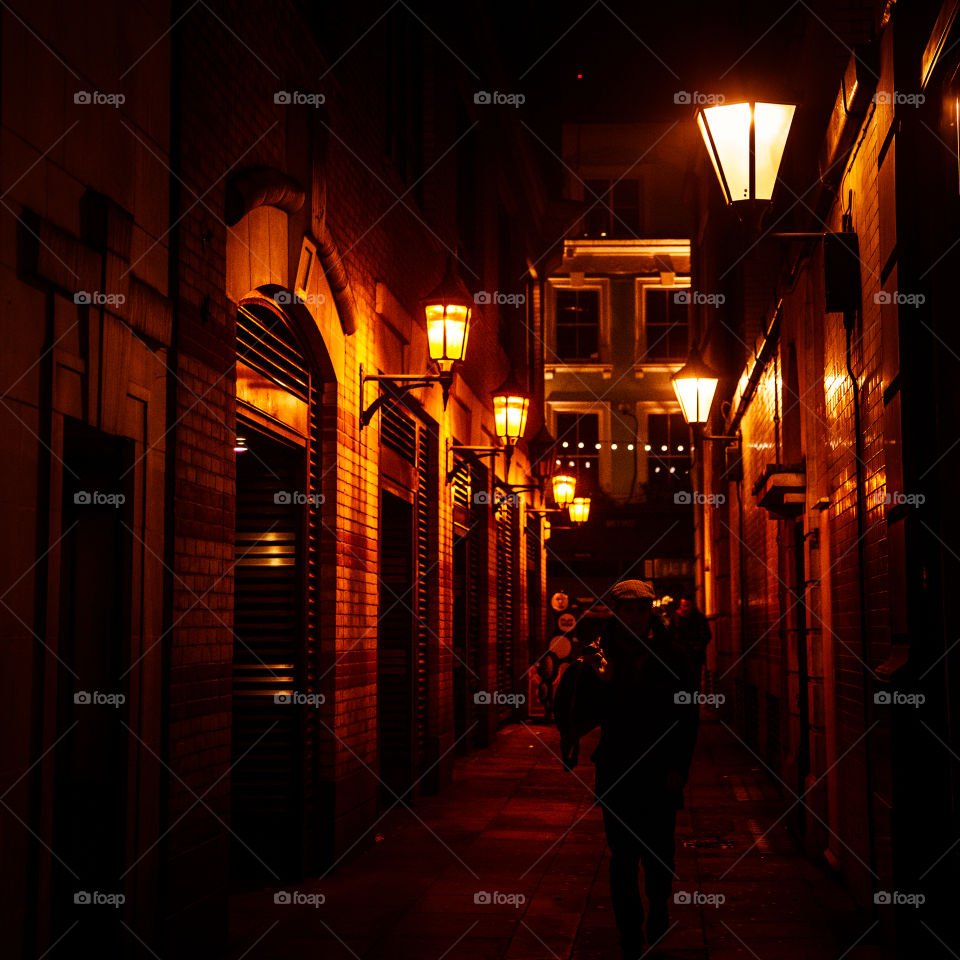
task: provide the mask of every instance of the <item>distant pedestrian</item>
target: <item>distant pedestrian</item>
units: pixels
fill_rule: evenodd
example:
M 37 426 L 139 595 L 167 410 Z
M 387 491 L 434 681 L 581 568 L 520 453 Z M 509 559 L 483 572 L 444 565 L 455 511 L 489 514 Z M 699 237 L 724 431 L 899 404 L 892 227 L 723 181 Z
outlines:
M 678 648 L 687 656 L 690 668 L 696 675 L 697 686 L 699 686 L 700 675 L 706 659 L 706 649 L 711 639 L 711 630 L 706 616 L 698 609 L 689 593 L 681 593 L 678 598 L 674 614 L 671 619 L 670 627 L 673 639 Z
M 625 960 L 637 960 L 648 940 L 652 945 L 662 939 L 669 927 L 669 901 L 674 873 L 675 819 L 680 806 L 696 739 L 698 708 L 690 693 L 695 687 L 686 658 L 652 609 L 654 589 L 645 581 L 629 580 L 614 585 L 611 594 L 614 616 L 595 647 L 566 671 L 556 692 L 557 722 L 562 734 L 565 766 L 576 765 L 576 740 L 599 722 L 601 741 L 591 758 L 596 766 L 595 794 L 601 807 L 610 853 L 610 891 Z M 642 862 L 649 910 L 646 921 L 637 879 Z

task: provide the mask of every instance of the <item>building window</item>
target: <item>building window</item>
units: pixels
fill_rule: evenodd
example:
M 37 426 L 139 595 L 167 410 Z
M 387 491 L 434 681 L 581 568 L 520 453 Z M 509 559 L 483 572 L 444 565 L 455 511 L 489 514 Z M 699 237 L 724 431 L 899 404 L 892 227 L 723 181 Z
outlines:
M 689 290 L 673 287 L 657 287 L 646 285 L 643 291 L 643 311 L 645 338 L 644 360 L 648 362 L 683 360 L 688 355 Z
M 689 429 L 681 413 L 649 414 L 647 422 L 647 440 L 644 447 L 648 462 L 648 483 L 651 493 L 668 493 L 689 488 L 690 455 L 689 450 Z
M 613 238 L 637 238 L 640 234 L 640 182 L 634 179 L 613 180 L 585 180 L 584 200 L 588 209 L 583 222 L 583 237 L 592 239 Z
M 600 331 L 600 292 L 595 289 L 565 289 L 556 291 L 556 356 L 560 361 L 586 360 L 599 360 Z
M 597 413 L 558 413 L 556 417 L 557 459 L 561 461 L 557 468 L 572 472 L 577 478 L 577 495 L 595 495 L 598 488 L 598 447 L 600 443 L 599 418 Z

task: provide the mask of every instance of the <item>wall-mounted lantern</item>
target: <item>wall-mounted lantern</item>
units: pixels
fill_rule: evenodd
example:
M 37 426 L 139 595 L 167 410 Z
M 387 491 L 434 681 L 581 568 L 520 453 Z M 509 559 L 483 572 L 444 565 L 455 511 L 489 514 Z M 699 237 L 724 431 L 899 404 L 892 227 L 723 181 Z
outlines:
M 363 375 L 362 365 L 360 370 L 361 390 L 361 409 L 363 405 L 363 388 L 366 382 L 374 381 L 387 388 L 371 405 L 362 411 L 360 418 L 361 429 L 369 423 L 376 412 L 388 398 L 399 399 L 411 390 L 439 383 L 443 392 L 443 405 L 445 410 L 453 380 L 454 366 L 465 358 L 473 299 L 456 271 L 454 261 L 451 256 L 444 279 L 430 294 L 421 301 L 426 319 L 429 355 L 440 371 L 438 375 Z
M 590 497 L 575 497 L 569 505 L 569 516 L 572 523 L 580 525 L 586 523 L 589 518 L 591 503 Z
M 749 101 L 706 107 L 698 110 L 697 122 L 727 203 L 748 214 L 742 218 L 759 220 L 771 201 L 796 105 Z
M 688 424 L 705 423 L 709 416 L 710 409 L 719 380 L 718 374 L 702 360 L 698 349 L 694 347 L 687 362 L 672 378 L 672 383 L 684 417 Z
M 496 436 L 508 447 L 512 447 L 522 438 L 525 431 L 531 396 L 519 385 L 511 371 L 506 381 L 492 393 L 493 399 Z
M 552 477 L 552 491 L 554 500 L 558 507 L 565 508 L 569 506 L 574 499 L 576 492 L 576 478 L 568 474 L 558 474 Z

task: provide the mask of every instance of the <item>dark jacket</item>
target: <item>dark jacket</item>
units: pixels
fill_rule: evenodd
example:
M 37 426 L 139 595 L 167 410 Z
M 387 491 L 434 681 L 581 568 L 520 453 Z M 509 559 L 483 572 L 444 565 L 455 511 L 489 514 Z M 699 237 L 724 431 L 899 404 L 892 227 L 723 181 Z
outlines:
M 589 661 L 590 654 L 570 666 L 562 677 L 555 696 L 556 718 L 561 734 L 565 765 L 576 765 L 576 740 L 594 727 L 601 725 L 601 741 L 591 758 L 597 766 L 597 791 L 599 796 L 614 782 L 649 785 L 652 790 L 661 788 L 671 770 L 686 780 L 697 735 L 698 708 L 692 694 L 697 688 L 686 658 L 673 642 L 658 616 L 653 617 L 650 637 L 643 642 L 628 636 L 619 621 L 611 621 L 598 642 L 606 662 L 600 676 Z
M 699 669 L 704 665 L 706 656 L 706 648 L 711 639 L 711 632 L 708 620 L 702 612 L 694 607 L 688 615 L 684 617 L 675 612 L 673 616 L 670 629 L 675 643 L 687 656 L 691 667 Z

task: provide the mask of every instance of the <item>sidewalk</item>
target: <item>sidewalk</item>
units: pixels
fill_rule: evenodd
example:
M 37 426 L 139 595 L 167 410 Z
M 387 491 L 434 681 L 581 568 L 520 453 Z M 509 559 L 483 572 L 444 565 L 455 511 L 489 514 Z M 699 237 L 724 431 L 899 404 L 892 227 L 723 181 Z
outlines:
M 320 905 L 275 905 L 273 889 L 231 898 L 230 960 L 322 957 L 326 960 L 620 960 L 607 885 L 607 857 L 600 811 L 591 804 L 593 766 L 584 759 L 573 774 L 563 771 L 558 758 L 559 738 L 553 727 L 514 725 L 502 730 L 496 745 L 457 762 L 454 781 L 442 794 L 420 801 L 412 811 L 396 808 L 375 827 L 379 841 L 338 865 L 329 877 L 299 885 L 297 892 L 325 896 Z M 738 958 L 764 960 L 878 960 L 885 955 L 868 946 L 870 922 L 829 872 L 806 861 L 782 821 L 770 829 L 786 806 L 761 767 L 722 725 L 704 722 L 678 828 L 675 893 L 706 896 L 711 902 L 671 906 L 672 932 L 653 956 L 689 960 Z M 581 744 L 581 758 L 589 757 L 594 737 Z

